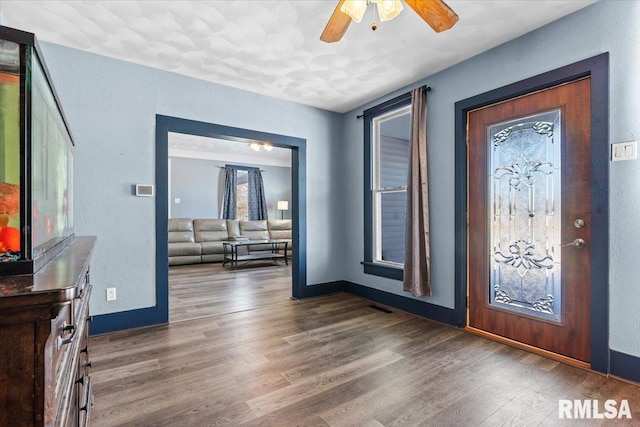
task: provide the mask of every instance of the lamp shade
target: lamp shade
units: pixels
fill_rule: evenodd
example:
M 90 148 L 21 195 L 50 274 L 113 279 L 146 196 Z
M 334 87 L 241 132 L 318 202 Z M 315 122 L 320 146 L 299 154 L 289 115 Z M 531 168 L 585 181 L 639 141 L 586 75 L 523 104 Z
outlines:
M 288 201 L 284 200 L 279 200 L 281 201 L 277 201 L 277 210 L 288 210 Z
M 376 3 L 377 8 L 380 19 L 383 22 L 388 21 L 394 18 L 403 10 L 403 6 L 400 0 L 370 0 L 374 3 Z
M 358 23 L 361 22 L 367 7 L 367 0 L 345 0 L 340 10 L 340 11 L 348 15 L 354 21 Z

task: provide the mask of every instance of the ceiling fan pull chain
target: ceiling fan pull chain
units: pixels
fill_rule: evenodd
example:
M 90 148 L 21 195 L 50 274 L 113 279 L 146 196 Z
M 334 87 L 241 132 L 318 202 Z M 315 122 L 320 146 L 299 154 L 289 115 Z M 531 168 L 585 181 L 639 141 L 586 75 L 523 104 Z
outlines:
M 376 20 L 376 15 L 378 4 L 375 2 L 370 2 L 373 3 L 373 7 L 371 8 L 373 16 L 373 22 L 371 25 L 371 27 L 372 31 L 376 31 L 376 30 L 378 27 L 377 23 L 375 22 Z

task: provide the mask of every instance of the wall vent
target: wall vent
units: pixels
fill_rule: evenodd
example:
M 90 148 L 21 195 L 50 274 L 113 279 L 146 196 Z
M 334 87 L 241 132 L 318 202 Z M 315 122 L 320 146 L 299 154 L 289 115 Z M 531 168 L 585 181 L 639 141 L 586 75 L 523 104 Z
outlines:
M 392 313 L 393 312 L 385 308 L 377 306 L 378 305 L 370 305 L 369 307 L 374 309 L 388 314 Z

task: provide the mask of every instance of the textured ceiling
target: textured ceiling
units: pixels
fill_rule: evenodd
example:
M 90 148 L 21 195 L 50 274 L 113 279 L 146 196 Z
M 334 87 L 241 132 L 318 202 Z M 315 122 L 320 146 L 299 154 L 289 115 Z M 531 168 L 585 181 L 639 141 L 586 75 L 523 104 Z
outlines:
M 5 25 L 36 33 L 40 40 L 88 51 L 333 111 L 344 112 L 530 31 L 590 4 L 594 0 L 447 0 L 448 5 L 460 16 L 459 22 L 449 31 L 437 34 L 408 7 L 394 20 L 380 24 L 375 33 L 368 27 L 373 17 L 371 9 L 360 24 L 352 23 L 341 42 L 329 44 L 319 41 L 319 37 L 338 0 L 318 1 L 303 0 L 297 1 L 180 1 L 128 0 L 84 1 L 76 0 L 56 1 L 0 0 L 0 11 Z

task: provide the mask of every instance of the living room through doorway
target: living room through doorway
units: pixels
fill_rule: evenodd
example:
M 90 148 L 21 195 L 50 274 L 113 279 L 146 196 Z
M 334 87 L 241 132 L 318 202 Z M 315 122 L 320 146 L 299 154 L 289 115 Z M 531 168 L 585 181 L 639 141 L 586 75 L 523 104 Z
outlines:
M 291 237 L 293 211 L 282 209 L 282 200 L 291 207 L 293 196 L 292 149 L 260 145 L 257 150 L 255 144 L 196 135 L 168 132 L 168 177 L 167 181 L 169 229 L 169 321 L 173 322 L 270 306 L 287 302 L 292 296 L 292 260 L 257 260 L 250 263 L 240 263 L 236 269 L 222 262 L 222 254 L 212 254 L 203 247 L 200 259 L 191 259 L 176 264 L 171 252 L 172 223 L 176 221 L 192 220 L 195 225 L 193 230 L 195 242 L 203 240 L 202 224 L 208 222 L 224 223 L 222 212 L 225 170 L 230 164 L 240 169 L 247 168 L 260 170 L 264 184 L 268 220 L 258 221 L 248 221 L 247 213 L 239 206 L 235 223 L 237 228 L 239 222 L 260 228 L 262 222 L 271 233 L 271 228 L 287 228 Z M 238 192 L 241 193 L 246 179 L 246 171 L 238 171 Z M 287 230 L 279 230 L 272 233 L 283 233 Z M 240 194 L 238 203 L 244 203 Z M 208 243 L 221 246 L 221 242 Z M 203 238 L 210 239 L 211 232 Z M 228 221 L 230 234 L 232 223 Z M 289 241 L 290 251 L 293 242 Z

